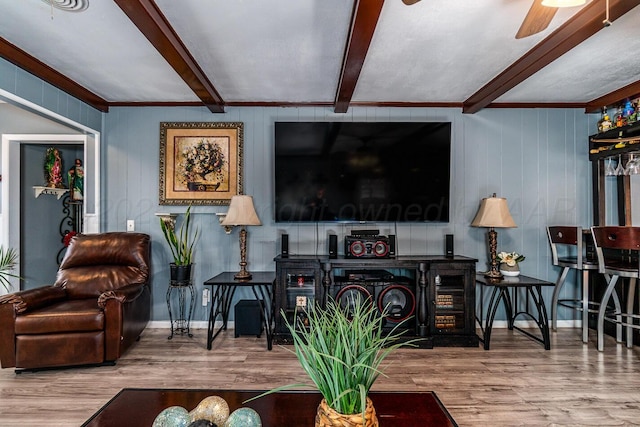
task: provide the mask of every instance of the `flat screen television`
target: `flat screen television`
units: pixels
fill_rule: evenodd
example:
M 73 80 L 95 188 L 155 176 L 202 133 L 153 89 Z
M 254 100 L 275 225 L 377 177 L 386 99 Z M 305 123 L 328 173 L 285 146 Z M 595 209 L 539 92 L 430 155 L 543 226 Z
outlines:
M 451 122 L 275 122 L 275 222 L 449 222 Z

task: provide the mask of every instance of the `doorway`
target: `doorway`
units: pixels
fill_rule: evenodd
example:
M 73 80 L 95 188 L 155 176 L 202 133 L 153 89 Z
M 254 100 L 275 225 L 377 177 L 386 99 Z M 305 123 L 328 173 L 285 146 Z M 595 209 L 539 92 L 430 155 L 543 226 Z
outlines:
M 25 161 L 32 155 L 32 151 L 52 146 L 71 152 L 73 157 L 78 157 L 82 154 L 85 177 L 84 188 L 84 198 L 80 212 L 81 233 L 99 233 L 100 216 L 99 195 L 99 152 L 100 154 L 98 139 L 91 135 L 75 135 L 43 134 L 39 135 L 19 134 L 3 134 L 2 139 L 2 185 L 1 210 L 2 214 L 1 235 L 1 243 L 3 247 L 13 247 L 20 255 L 18 269 L 20 276 L 26 279 L 22 283 L 12 282 L 12 290 L 41 286 L 43 283 L 41 275 L 45 275 L 50 283 L 54 277 L 49 270 L 55 270 L 53 262 L 57 263 L 56 253 L 51 253 L 51 259 L 43 264 L 39 263 L 38 258 L 43 251 L 33 251 L 39 239 L 38 217 L 25 217 L 22 209 L 25 205 L 25 199 L 46 197 L 52 199 L 58 197 L 55 193 L 51 194 L 39 193 L 34 183 L 23 179 L 22 170 L 26 168 Z M 44 209 L 63 211 L 62 201 L 59 205 L 51 200 L 47 200 Z M 51 224 L 44 225 L 50 229 Z M 30 249 L 27 253 L 24 249 Z M 58 200 L 62 199 L 63 193 Z

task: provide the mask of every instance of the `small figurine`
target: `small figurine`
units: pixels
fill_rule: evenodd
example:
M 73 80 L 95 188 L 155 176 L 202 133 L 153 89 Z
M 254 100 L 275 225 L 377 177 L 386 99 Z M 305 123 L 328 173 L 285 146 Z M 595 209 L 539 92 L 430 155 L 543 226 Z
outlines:
M 83 186 L 84 172 L 81 159 L 75 159 L 74 166 L 68 170 L 68 178 L 71 200 L 83 200 Z
M 623 117 L 626 118 L 630 117 L 634 112 L 634 109 L 630 100 L 627 100 L 625 103 L 623 110 Z
M 626 125 L 626 120 L 623 114 L 622 106 L 619 106 L 615 117 L 615 127 L 621 127 L 625 125 Z
M 599 132 L 605 132 L 611 129 L 612 127 L 612 123 L 606 110 L 607 109 L 603 109 L 603 116 L 601 120 L 598 124 L 598 128 Z

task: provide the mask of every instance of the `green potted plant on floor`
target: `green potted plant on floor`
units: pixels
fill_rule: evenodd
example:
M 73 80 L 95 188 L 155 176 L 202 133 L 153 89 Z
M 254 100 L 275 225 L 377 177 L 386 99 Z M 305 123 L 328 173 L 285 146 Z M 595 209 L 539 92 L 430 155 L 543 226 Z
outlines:
M 10 248 L 6 249 L 0 246 L 0 283 L 8 293 L 12 290 L 11 285 L 9 278 L 11 277 L 20 279 L 20 277 L 13 273 L 17 263 L 18 255 L 14 248 Z
M 173 263 L 171 263 L 171 280 L 185 281 L 190 279 L 191 270 L 194 250 L 194 246 L 198 236 L 198 229 L 192 232 L 191 227 L 191 215 L 190 211 L 191 207 L 190 205 L 187 210 L 180 226 L 177 230 L 174 222 L 163 218 L 160 219 L 160 223 L 165 239 L 169 245 L 173 259 Z
M 412 345 L 420 339 L 400 341 L 399 323 L 391 332 L 383 331 L 384 314 L 370 300 L 359 297 L 350 302 L 348 310 L 332 299 L 327 302 L 325 308 L 314 307 L 306 310 L 305 316 L 295 316 L 291 323 L 285 316 L 285 323 L 291 334 L 293 339 L 295 353 L 302 367 L 323 397 L 318 409 L 315 423 L 315 427 L 346 426 L 379 426 L 372 401 L 367 395 L 379 375 L 384 375 L 382 363 L 388 355 L 401 346 Z M 273 391 L 306 385 L 298 384 L 281 387 Z

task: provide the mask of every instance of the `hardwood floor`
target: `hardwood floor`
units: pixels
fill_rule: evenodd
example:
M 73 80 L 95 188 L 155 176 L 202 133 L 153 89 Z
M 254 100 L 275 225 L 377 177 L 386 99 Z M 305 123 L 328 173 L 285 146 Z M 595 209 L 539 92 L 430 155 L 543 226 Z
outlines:
M 387 377 L 380 377 L 374 386 L 376 390 L 414 391 L 433 390 L 460 426 L 640 426 L 640 347 L 628 349 L 608 336 L 603 354 L 595 350 L 595 331 L 588 346 L 582 344 L 579 329 L 564 329 L 552 334 L 552 349 L 546 352 L 541 345 L 516 332 L 496 328 L 492 336 L 492 349 L 468 348 L 402 349 L 388 357 Z M 217 337 L 211 352 L 206 350 L 206 330 L 195 330 L 195 338 L 179 337 L 167 341 L 168 330 L 147 328 L 139 342 L 114 366 L 52 370 L 16 375 L 13 369 L 0 370 L 0 426 L 79 426 L 121 389 L 127 387 L 157 388 L 267 389 L 291 383 L 309 383 L 293 354 L 279 346 L 267 352 L 264 338 L 246 337 L 234 338 L 232 330 Z

